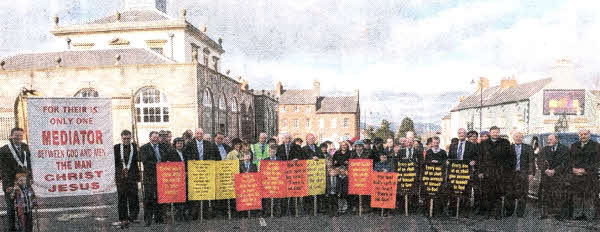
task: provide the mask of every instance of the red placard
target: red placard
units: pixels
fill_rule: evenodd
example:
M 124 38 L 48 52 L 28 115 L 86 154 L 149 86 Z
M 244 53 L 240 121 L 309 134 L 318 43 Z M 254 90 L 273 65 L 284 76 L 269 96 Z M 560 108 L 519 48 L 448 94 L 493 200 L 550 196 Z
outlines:
M 260 160 L 260 172 L 262 176 L 262 196 L 265 198 L 282 198 L 287 196 L 286 177 L 285 172 L 287 167 L 286 162 L 280 161 L 276 161 Z
M 370 205 L 374 208 L 381 208 L 394 209 L 396 202 L 397 178 L 397 173 L 393 172 L 386 173 L 382 172 L 373 172 L 372 177 L 373 177 L 371 189 L 371 201 Z
M 348 178 L 348 193 L 355 195 L 370 195 L 371 191 L 370 184 L 371 186 L 370 176 L 372 172 L 372 159 L 349 159 Z
M 236 211 L 258 210 L 262 209 L 261 195 L 261 182 L 260 173 L 241 173 L 235 175 L 235 182 L 236 204 Z
M 184 162 L 162 162 L 156 164 L 157 189 L 158 199 L 158 203 L 181 203 L 186 201 L 186 185 L 185 166 Z
M 287 197 L 303 197 L 307 195 L 307 177 L 306 160 L 298 160 L 296 161 L 287 161 L 286 164 L 286 172 L 285 170 L 287 189 Z

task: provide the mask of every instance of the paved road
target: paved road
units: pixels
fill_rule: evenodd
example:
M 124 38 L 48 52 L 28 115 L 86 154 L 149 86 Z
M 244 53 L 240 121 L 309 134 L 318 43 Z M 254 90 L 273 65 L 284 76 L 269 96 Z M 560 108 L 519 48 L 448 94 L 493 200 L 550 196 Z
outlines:
M 367 214 L 360 217 L 353 215 L 344 215 L 334 218 L 323 215 L 317 217 L 307 216 L 299 217 L 265 218 L 262 226 L 260 218 L 226 220 L 221 218 L 205 221 L 197 221 L 182 223 L 178 222 L 164 225 L 153 225 L 149 228 L 145 228 L 142 223 L 133 224 L 127 231 L 178 231 L 589 231 L 600 230 L 600 224 L 587 222 L 576 221 L 566 222 L 548 219 L 544 220 L 538 220 L 539 212 L 536 208 L 529 210 L 528 215 L 524 218 L 511 217 L 500 220 L 488 219 L 481 217 L 476 217 L 468 219 L 456 219 L 447 217 L 430 219 L 421 215 L 381 217 L 377 214 Z M 117 231 L 121 230 L 116 226 L 117 216 L 116 205 L 94 207 L 93 209 L 83 209 L 69 210 L 57 212 L 53 211 L 40 213 L 40 231 Z

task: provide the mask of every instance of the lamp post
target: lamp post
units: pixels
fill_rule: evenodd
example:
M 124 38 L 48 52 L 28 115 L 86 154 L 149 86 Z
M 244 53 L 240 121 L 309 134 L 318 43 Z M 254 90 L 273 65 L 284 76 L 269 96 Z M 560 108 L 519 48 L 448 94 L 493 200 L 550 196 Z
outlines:
M 479 115 L 479 132 L 481 135 L 482 129 L 482 117 L 483 99 L 482 94 L 483 90 L 481 80 L 478 84 L 477 82 L 478 91 L 480 92 L 480 98 Z M 471 82 L 472 85 L 476 84 L 476 83 L 473 78 Z

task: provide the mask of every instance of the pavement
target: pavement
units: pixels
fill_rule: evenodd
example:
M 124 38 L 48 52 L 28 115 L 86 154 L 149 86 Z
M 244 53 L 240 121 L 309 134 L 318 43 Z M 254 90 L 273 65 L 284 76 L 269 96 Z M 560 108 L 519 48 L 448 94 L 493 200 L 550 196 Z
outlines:
M 166 224 L 153 224 L 150 228 L 143 227 L 143 221 L 132 225 L 128 228 L 123 230 L 118 227 L 116 205 L 107 205 L 90 207 L 53 209 L 39 212 L 39 223 L 40 231 L 177 231 L 596 231 L 600 230 L 600 223 L 577 221 L 560 221 L 553 219 L 538 220 L 540 213 L 538 209 L 530 207 L 525 218 L 510 217 L 499 220 L 478 216 L 470 218 L 435 217 L 431 219 L 422 215 L 397 216 L 381 217 L 379 213 L 364 214 L 360 217 L 348 214 L 333 218 L 326 215 L 273 218 L 260 218 L 253 215 L 250 219 L 244 218 L 237 218 L 230 220 L 219 218 L 208 220 L 185 222 L 170 222 Z M 1 217 L 3 225 L 6 218 Z M 140 212 L 140 219 L 144 213 Z M 36 225 L 33 231 L 37 231 Z

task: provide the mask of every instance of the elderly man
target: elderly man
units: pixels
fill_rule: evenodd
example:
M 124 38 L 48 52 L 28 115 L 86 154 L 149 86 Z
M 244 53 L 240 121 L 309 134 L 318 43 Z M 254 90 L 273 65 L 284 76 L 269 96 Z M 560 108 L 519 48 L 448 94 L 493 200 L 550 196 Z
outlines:
M 570 186 L 569 189 L 569 205 L 571 206 L 569 214 L 573 219 L 580 220 L 585 220 L 592 219 L 594 215 L 591 209 L 593 203 L 597 206 L 598 201 L 597 194 L 597 167 L 599 159 L 599 150 L 597 142 L 590 140 L 590 131 L 586 129 L 580 129 L 578 134 L 579 136 L 579 141 L 575 142 L 571 146 L 568 162 L 568 172 L 571 173 L 569 182 Z M 599 207 L 595 206 L 597 212 Z M 599 216 L 597 213 L 595 216 Z
M 523 139 L 522 133 L 517 131 L 512 134 L 514 144 L 512 144 L 510 148 L 511 154 L 511 160 L 513 163 L 511 176 L 512 180 L 507 190 L 506 203 L 506 216 L 511 216 L 516 209 L 517 217 L 522 218 L 525 212 L 529 187 L 529 182 L 532 181 L 536 171 L 536 165 L 535 167 L 533 148 L 528 144 L 522 143 Z
M 278 160 L 286 161 L 287 160 L 298 160 L 303 159 L 301 152 L 301 148 L 297 145 L 291 142 L 291 135 L 287 133 L 283 133 L 281 137 L 282 144 L 277 147 L 276 155 Z M 284 198 L 283 209 L 283 213 L 287 215 L 291 215 L 294 210 L 293 205 L 291 199 L 293 198 Z M 298 208 L 303 208 L 301 202 L 300 203 Z M 303 213 L 301 209 L 298 209 L 299 213 Z M 294 200 L 298 202 L 298 197 Z
M 314 134 L 310 133 L 309 132 L 306 136 L 306 144 L 302 149 L 303 155 L 305 159 L 310 159 L 317 160 L 320 158 L 325 158 L 325 155 L 321 153 L 320 149 L 316 146 L 316 138 Z
M 385 143 L 383 152 L 387 155 L 389 155 L 393 153 L 394 139 L 392 138 L 388 138 Z
M 550 134 L 547 138 L 547 145 L 543 148 L 539 157 L 538 158 L 538 165 L 541 171 L 541 178 L 539 195 L 542 208 L 542 212 L 541 219 L 547 219 L 549 214 L 561 213 L 556 217 L 561 218 L 566 217 L 568 212 L 566 212 L 560 207 L 564 207 L 566 191 L 564 184 L 567 176 L 567 166 L 569 150 L 567 146 L 560 144 L 556 135 Z
M 254 144 L 253 143 L 250 147 L 252 154 L 254 154 L 254 158 L 253 163 L 257 165 L 258 166 L 260 160 L 261 160 L 265 159 L 269 157 L 269 147 L 267 143 L 267 134 L 263 132 L 261 134 L 260 132 L 258 139 L 258 143 Z
M 458 160 L 463 160 L 468 161 L 470 166 L 471 166 L 471 170 L 474 170 L 474 166 L 479 153 L 477 145 L 467 141 L 467 132 L 463 127 L 457 130 L 458 142 L 454 143 L 449 146 L 448 157 L 449 159 Z M 464 193 L 469 194 L 461 200 L 461 205 L 463 209 L 463 214 L 468 217 L 471 211 L 470 204 L 467 204 L 468 197 L 471 193 L 471 191 L 473 184 L 470 180 L 467 186 L 466 185 L 467 192 Z M 451 201 L 450 205 L 455 205 L 456 198 L 451 198 L 450 201 Z M 455 207 L 451 207 L 450 210 L 452 216 L 455 212 Z
M 499 134 L 500 129 L 496 126 L 492 126 L 489 132 L 490 138 L 482 140 L 480 145 L 481 149 L 479 167 L 480 170 L 478 175 L 483 179 L 483 191 L 487 196 L 485 197 L 486 203 L 486 207 L 488 218 L 494 216 L 496 220 L 501 220 L 501 215 L 502 204 L 501 197 L 505 196 L 507 184 L 510 184 L 509 180 L 512 173 L 513 173 L 514 159 L 511 155 L 511 149 L 510 142 L 506 139 L 500 137 Z
M 139 151 L 140 157 L 143 163 L 144 170 L 143 174 L 144 198 L 144 216 L 145 226 L 147 227 L 151 225 L 153 221 L 160 223 L 165 223 L 165 210 L 163 205 L 158 204 L 156 171 L 156 163 L 165 162 L 168 160 L 168 152 L 166 147 L 160 145 L 160 140 L 158 132 L 152 131 L 149 135 L 150 142 L 142 146 Z
M 186 161 L 195 160 L 221 160 L 218 150 L 214 144 L 209 141 L 204 140 L 204 133 L 202 128 L 197 128 L 194 133 L 194 138 L 184 146 L 183 152 Z M 204 212 L 208 212 L 208 202 L 194 201 L 190 201 L 191 212 L 191 216 L 193 220 L 197 220 L 199 216 L 199 210 L 202 205 Z M 208 218 L 209 217 L 215 216 L 207 214 Z M 214 212 L 211 213 L 214 214 Z

